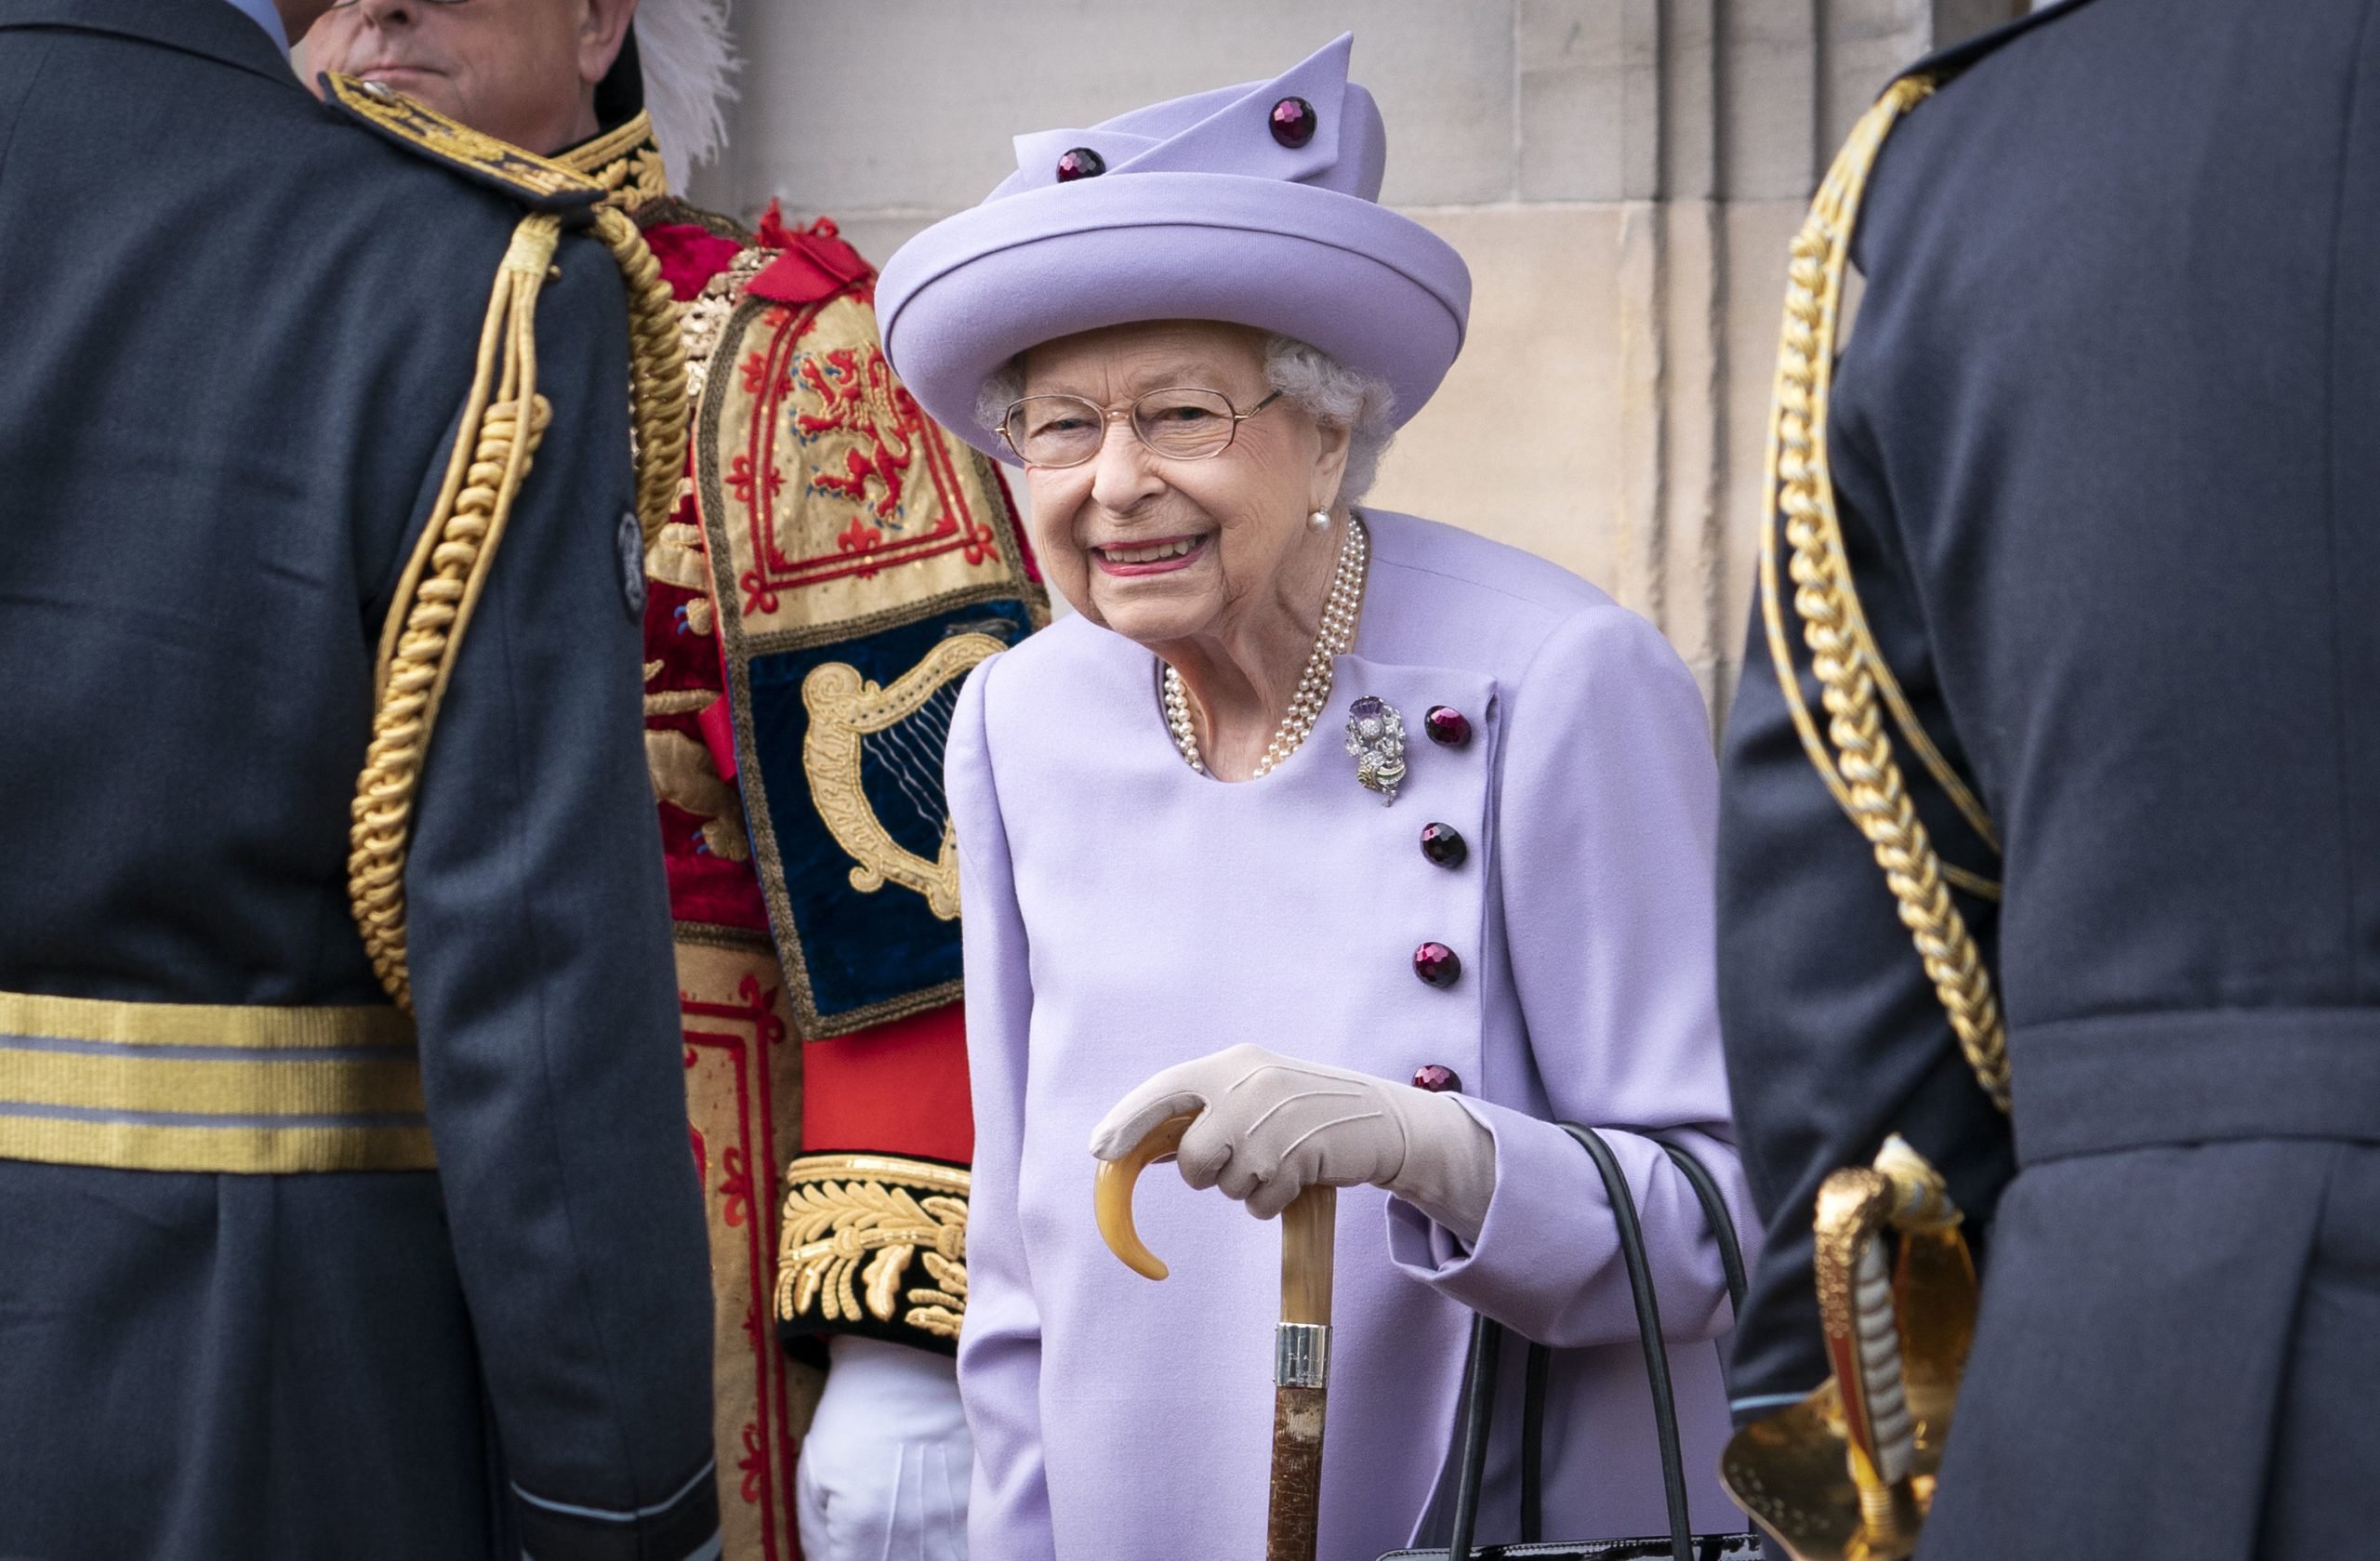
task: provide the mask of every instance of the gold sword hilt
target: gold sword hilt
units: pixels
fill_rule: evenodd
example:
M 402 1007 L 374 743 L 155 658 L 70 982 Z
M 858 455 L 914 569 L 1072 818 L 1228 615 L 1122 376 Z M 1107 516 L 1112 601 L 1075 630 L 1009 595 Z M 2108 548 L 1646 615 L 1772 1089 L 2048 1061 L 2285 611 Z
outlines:
M 1799 1403 L 1741 1427 L 1723 1458 L 1723 1482 L 1798 1561 L 1902 1561 L 1913 1553 L 1932 1492 L 1974 1324 L 1977 1285 L 1955 1208 L 1938 1173 L 1897 1135 L 1869 1167 L 1840 1170 L 1822 1183 L 1817 1202 L 1814 1266 L 1831 1379 Z M 1898 1237 L 1898 1262 L 1888 1264 L 1883 1237 L 1889 1229 Z

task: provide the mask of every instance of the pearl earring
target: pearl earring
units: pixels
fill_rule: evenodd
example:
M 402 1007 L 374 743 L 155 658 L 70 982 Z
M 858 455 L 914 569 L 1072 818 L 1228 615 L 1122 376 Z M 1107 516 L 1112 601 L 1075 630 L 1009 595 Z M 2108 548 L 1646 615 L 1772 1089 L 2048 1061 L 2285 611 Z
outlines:
M 1309 516 L 1307 522 L 1311 530 L 1316 534 L 1323 534 L 1330 528 L 1331 518 L 1328 510 L 1316 508 Z

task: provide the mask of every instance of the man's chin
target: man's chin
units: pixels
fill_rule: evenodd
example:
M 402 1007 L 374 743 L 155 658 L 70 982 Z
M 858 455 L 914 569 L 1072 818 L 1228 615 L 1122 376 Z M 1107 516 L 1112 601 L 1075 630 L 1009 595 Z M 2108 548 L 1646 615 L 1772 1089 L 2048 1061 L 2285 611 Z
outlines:
M 442 73 L 412 67 L 374 67 L 360 73 L 362 79 L 381 84 L 450 117 L 456 117 L 456 103 L 452 80 Z

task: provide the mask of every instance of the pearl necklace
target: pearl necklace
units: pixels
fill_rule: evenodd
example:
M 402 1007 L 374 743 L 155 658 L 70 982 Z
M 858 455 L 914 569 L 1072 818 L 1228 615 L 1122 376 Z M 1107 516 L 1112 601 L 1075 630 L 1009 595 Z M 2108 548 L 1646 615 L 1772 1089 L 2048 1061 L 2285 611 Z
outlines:
M 1351 649 L 1367 578 L 1368 532 L 1360 519 L 1351 515 L 1328 593 L 1320 628 L 1298 688 L 1280 724 L 1253 772 L 1261 779 L 1290 756 L 1312 732 L 1329 700 L 1333 678 L 1333 659 Z M 1168 664 L 1162 677 L 1162 701 L 1168 723 L 1182 758 L 1195 773 L 1206 774 L 1185 686 L 1178 672 Z

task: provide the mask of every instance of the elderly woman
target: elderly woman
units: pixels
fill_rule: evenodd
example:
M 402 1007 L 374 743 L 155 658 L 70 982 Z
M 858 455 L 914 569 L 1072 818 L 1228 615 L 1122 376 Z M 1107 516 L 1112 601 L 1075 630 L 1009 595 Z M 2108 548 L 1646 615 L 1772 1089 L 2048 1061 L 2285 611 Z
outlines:
M 1658 632 L 1562 569 L 1457 529 L 1358 506 L 1394 429 L 1430 398 L 1461 343 L 1468 272 L 1443 241 L 1377 205 L 1385 137 L 1342 39 L 1275 81 L 1170 100 L 1093 127 L 1020 137 L 1020 168 L 981 206 L 931 228 L 892 258 L 878 294 L 890 358 L 928 411 L 1024 468 L 1040 564 L 1077 614 L 975 670 L 953 718 L 946 781 L 959 843 L 977 1143 L 960 1380 L 977 1457 L 969 1526 L 976 1561 L 1250 1556 L 1263 1554 L 1279 1244 L 1273 1226 L 1233 1215 L 1209 1187 L 1267 1220 L 1309 1184 L 1341 1185 L 1336 1323 L 1318 1554 L 1349 1561 L 1430 1537 L 1451 1498 L 1446 1459 L 1473 1308 L 1556 1349 L 1546 1437 L 1549 1534 L 1625 1536 L 1665 1528 L 1649 1398 L 1612 1215 L 1594 1167 L 1554 1122 L 1604 1127 L 1641 1202 L 1665 1323 L 1675 1340 L 1712 1340 L 1727 1323 L 1719 1249 L 1689 1188 L 1649 1134 L 1688 1144 L 1741 1205 L 1713 1014 L 1711 899 L 1715 779 L 1698 688 Z M 1153 1285 L 1111 1256 L 1092 1224 L 1092 1156 L 1114 1159 L 1175 1112 L 1198 1112 L 1171 1176 L 1143 1188 L 1140 1226 L 1173 1274 Z M 1698 1528 L 1729 1526 L 1713 1471 L 1726 1425 L 1712 1350 L 1674 1356 Z M 1514 1425 L 1492 1457 L 1482 1541 L 1516 1528 Z

